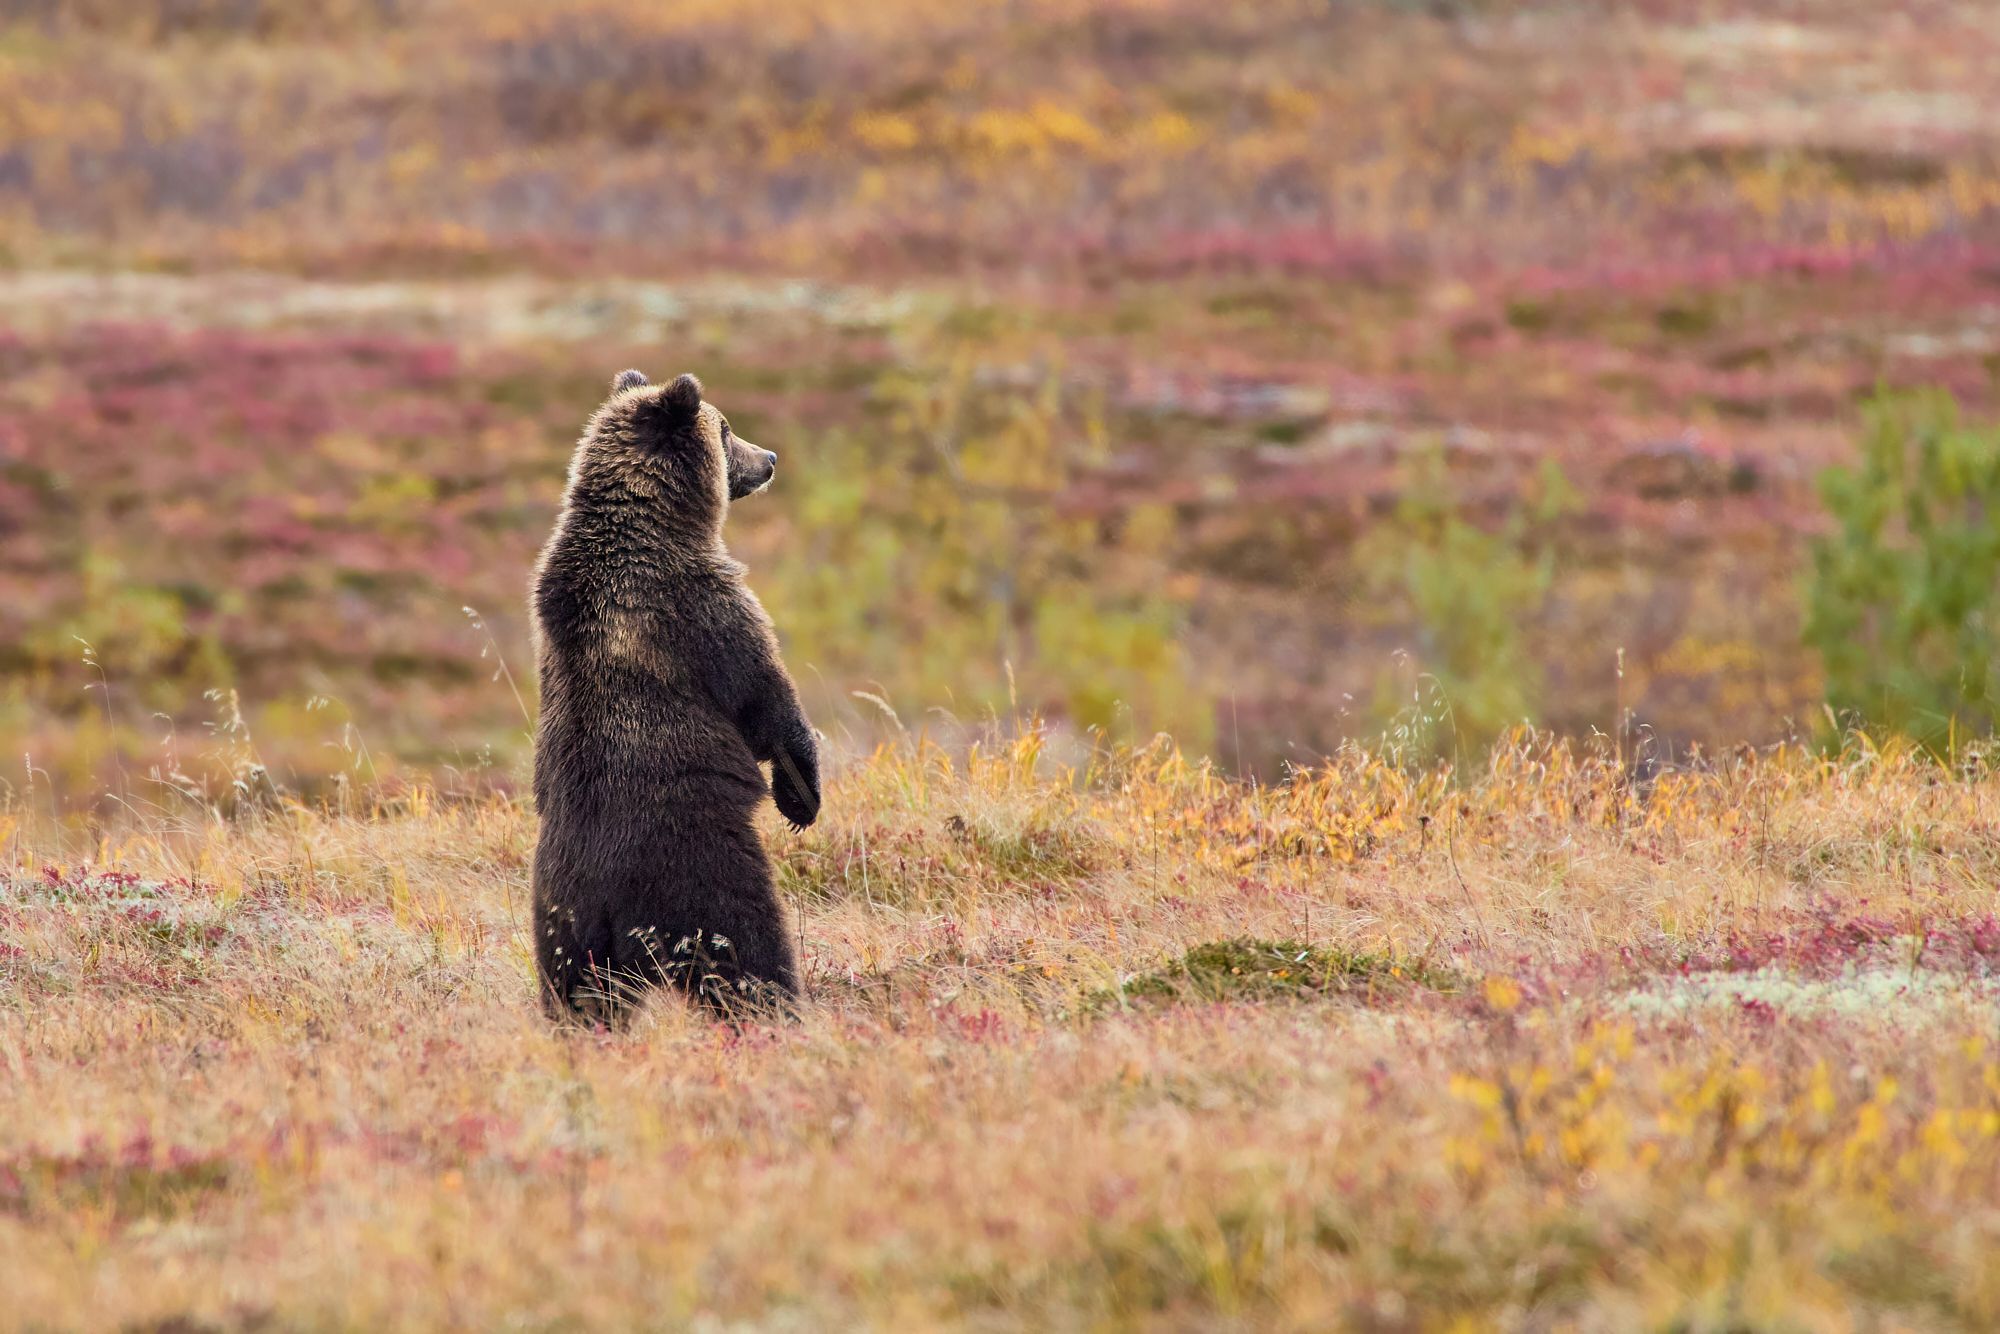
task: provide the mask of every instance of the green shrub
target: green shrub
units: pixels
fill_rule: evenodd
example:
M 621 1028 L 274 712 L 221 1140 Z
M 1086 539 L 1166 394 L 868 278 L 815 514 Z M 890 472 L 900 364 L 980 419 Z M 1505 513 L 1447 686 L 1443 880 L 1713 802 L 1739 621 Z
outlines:
M 1416 626 L 1413 666 L 1423 673 L 1415 698 L 1398 672 L 1386 672 L 1379 678 L 1375 706 L 1396 748 L 1422 754 L 1474 753 L 1510 726 L 1535 719 L 1541 700 L 1542 674 L 1525 632 L 1541 612 L 1555 572 L 1547 525 L 1576 506 L 1576 493 L 1556 463 L 1550 459 L 1495 530 L 1468 520 L 1441 450 L 1422 455 L 1392 522 L 1382 524 L 1360 541 L 1357 555 L 1370 598 L 1393 621 Z
M 1827 468 L 1819 479 L 1820 493 L 1838 531 L 1814 542 L 1803 636 L 1824 660 L 1827 703 L 1833 715 L 1904 733 L 1935 751 L 1949 751 L 1959 739 L 1992 732 L 1995 719 L 1994 634 L 2000 619 L 2000 431 L 1960 425 L 1955 401 L 1943 390 L 1878 395 L 1869 405 L 1859 464 Z

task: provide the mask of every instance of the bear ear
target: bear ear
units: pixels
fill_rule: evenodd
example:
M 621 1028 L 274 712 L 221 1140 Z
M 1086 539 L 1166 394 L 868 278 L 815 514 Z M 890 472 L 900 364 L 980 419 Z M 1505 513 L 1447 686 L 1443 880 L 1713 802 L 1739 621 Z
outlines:
M 690 374 L 682 374 L 660 392 L 661 405 L 677 417 L 692 418 L 700 409 L 703 393 L 703 386 L 697 378 Z
M 612 385 L 613 393 L 619 393 L 633 388 L 647 385 L 649 381 L 643 373 L 635 369 L 627 369 L 619 373 L 615 378 Z

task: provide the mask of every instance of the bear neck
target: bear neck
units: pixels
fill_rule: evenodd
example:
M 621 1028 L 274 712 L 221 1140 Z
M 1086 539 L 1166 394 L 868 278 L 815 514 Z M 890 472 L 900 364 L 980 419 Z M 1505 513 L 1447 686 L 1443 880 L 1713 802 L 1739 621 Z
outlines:
M 565 500 L 565 509 L 574 515 L 588 514 L 599 520 L 599 539 L 624 537 L 635 546 L 659 552 L 668 550 L 694 558 L 728 558 L 722 535 L 727 503 L 661 468 L 657 463 L 638 457 L 622 442 L 614 442 L 609 450 L 587 450 Z

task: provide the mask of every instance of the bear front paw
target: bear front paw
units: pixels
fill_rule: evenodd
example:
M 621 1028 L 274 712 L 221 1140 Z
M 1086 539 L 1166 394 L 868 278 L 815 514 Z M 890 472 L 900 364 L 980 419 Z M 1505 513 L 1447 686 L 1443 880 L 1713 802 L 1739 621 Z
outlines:
M 795 830 L 802 830 L 815 822 L 818 814 L 818 800 L 803 798 L 789 789 L 789 784 L 781 782 L 774 787 L 773 795 L 779 812 Z
M 805 771 L 789 756 L 781 753 L 774 768 L 772 790 L 775 803 L 780 813 L 795 829 L 801 830 L 815 823 L 819 810 L 820 802 L 815 765 Z

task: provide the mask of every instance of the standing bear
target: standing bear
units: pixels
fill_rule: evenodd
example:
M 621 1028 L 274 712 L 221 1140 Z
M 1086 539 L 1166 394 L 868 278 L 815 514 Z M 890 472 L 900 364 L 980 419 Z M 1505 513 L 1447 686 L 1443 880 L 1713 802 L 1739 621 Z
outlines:
M 765 612 L 722 543 L 728 503 L 764 488 L 774 475 L 776 455 L 739 440 L 690 374 L 659 387 L 628 369 L 590 421 L 572 459 L 562 511 L 536 565 L 531 595 L 542 689 L 532 785 L 541 824 L 533 871 L 533 922 L 544 1007 L 552 1017 L 620 1022 L 647 985 L 673 983 L 720 1013 L 785 1006 L 798 995 L 797 967 L 771 868 L 751 816 L 768 791 L 795 829 L 814 823 L 820 804 L 817 746 Z M 769 790 L 758 762 L 773 763 Z

